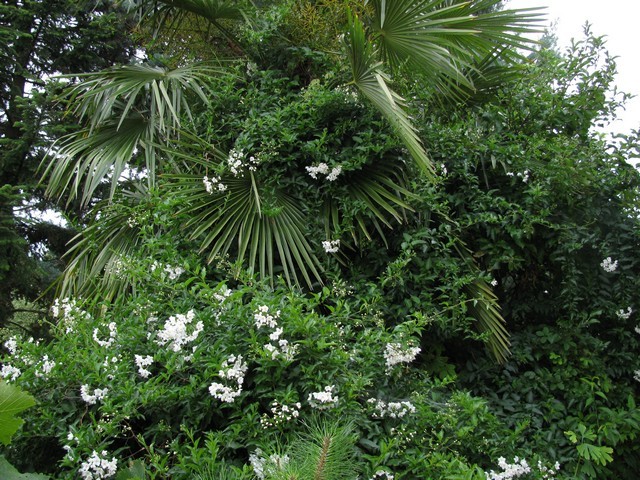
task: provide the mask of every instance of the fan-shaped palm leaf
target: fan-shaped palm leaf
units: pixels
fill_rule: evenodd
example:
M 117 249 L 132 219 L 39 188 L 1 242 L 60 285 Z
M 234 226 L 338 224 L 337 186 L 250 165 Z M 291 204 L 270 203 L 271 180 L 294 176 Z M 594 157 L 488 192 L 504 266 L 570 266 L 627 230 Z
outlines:
M 310 287 L 322 281 L 320 263 L 314 253 L 314 247 L 307 239 L 308 220 L 298 206 L 300 202 L 283 191 L 270 188 L 268 194 L 258 185 L 251 171 L 243 177 L 233 177 L 221 179 L 227 189 L 223 192 L 206 193 L 201 178 L 191 175 L 176 175 L 169 177 L 175 180 L 174 195 L 181 195 L 188 200 L 187 206 L 180 212 L 188 215 L 190 219 L 185 227 L 193 239 L 200 239 L 202 252 L 206 253 L 209 261 L 213 261 L 216 257 L 230 253 L 238 260 L 247 264 L 250 271 L 258 271 L 261 277 L 274 279 L 279 265 L 287 282 L 292 285 L 301 285 L 301 278 Z
M 373 48 L 366 38 L 363 25 L 360 19 L 354 16 L 349 11 L 349 24 L 348 33 L 345 41 L 352 71 L 353 83 L 374 105 L 390 122 L 404 142 L 419 168 L 429 176 L 434 177 L 433 166 L 418 136 L 417 131 L 404 109 L 404 99 L 390 89 L 388 85 L 389 79 L 382 70 L 382 64 L 376 60 Z
M 130 288 L 135 278 L 123 275 L 119 264 L 139 252 L 140 242 L 138 231 L 129 225 L 129 209 L 125 207 L 126 202 L 132 206 L 144 200 L 147 195 L 145 189 L 142 188 L 136 192 L 124 192 L 124 202 L 120 204 L 110 204 L 104 201 L 93 209 L 94 217 L 87 227 L 72 240 L 72 245 L 67 254 L 68 263 L 58 286 L 60 296 L 80 297 L 89 300 L 111 300 Z
M 493 10 L 500 0 L 461 1 L 423 0 L 372 0 L 374 14 L 371 27 L 375 33 L 374 43 L 379 45 L 381 57 L 393 70 L 406 63 L 414 71 L 426 74 L 436 88 L 455 93 L 459 87 L 470 88 L 473 84 L 467 73 L 475 62 L 498 48 L 508 46 L 514 49 L 525 48 L 532 42 L 521 34 L 536 31 L 541 14 L 537 14 L 538 9 L 504 10 Z
M 363 204 L 366 208 L 367 214 L 361 213 L 356 214 L 354 219 L 357 230 L 369 240 L 372 240 L 371 225 L 386 245 L 387 242 L 383 227 L 393 228 L 392 220 L 399 223 L 405 222 L 405 211 L 414 211 L 405 200 L 415 195 L 402 186 L 404 182 L 402 167 L 394 163 L 377 162 L 373 164 L 366 165 L 360 170 L 348 176 L 345 182 L 346 192 L 351 202 Z M 326 202 L 323 214 L 327 238 L 333 238 L 332 232 L 339 231 L 344 228 L 344 222 L 341 215 L 339 206 L 335 198 L 329 197 Z M 356 229 L 352 227 L 351 232 L 354 243 L 358 245 L 359 239 Z
M 205 86 L 209 77 L 221 71 L 218 67 L 206 64 L 197 64 L 172 70 L 148 65 L 130 65 L 79 76 L 85 81 L 70 88 L 68 93 L 72 110 L 82 119 L 87 119 L 88 126 L 78 132 L 65 137 L 55 144 L 46 160 L 49 164 L 44 175 L 51 175 L 47 189 L 49 195 L 60 196 L 72 184 L 71 199 L 76 195 L 83 179 L 82 200 L 85 205 L 92 197 L 93 193 L 107 173 L 112 173 L 111 197 L 113 196 L 119 176 L 138 148 L 143 149 L 149 185 L 154 185 L 156 176 L 156 149 L 164 140 L 177 136 L 184 114 L 191 115 L 187 94 L 193 94 L 203 102 L 208 102 Z
M 509 348 L 510 344 L 509 339 L 509 335 L 505 327 L 506 322 L 499 311 L 498 299 L 485 281 L 481 279 L 478 279 L 473 282 L 466 285 L 464 289 L 470 300 L 467 307 L 470 316 L 476 320 L 476 327 L 480 333 L 487 334 L 487 346 L 496 360 L 500 363 L 504 363 L 510 354 Z M 470 268 L 477 271 L 478 268 L 471 254 L 462 241 L 458 241 L 454 246 L 460 258 L 464 260 Z

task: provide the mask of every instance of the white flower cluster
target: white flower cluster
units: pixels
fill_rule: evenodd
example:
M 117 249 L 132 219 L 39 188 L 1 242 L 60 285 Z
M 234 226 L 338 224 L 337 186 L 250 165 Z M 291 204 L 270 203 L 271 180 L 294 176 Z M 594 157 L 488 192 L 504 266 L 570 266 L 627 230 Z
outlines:
M 288 455 L 281 455 L 273 454 L 268 457 L 263 456 L 262 450 L 258 448 L 249 457 L 249 461 L 257 478 L 263 480 L 268 476 L 266 475 L 272 476 L 285 467 L 290 460 Z
M 181 276 L 185 271 L 183 267 L 177 266 L 166 265 L 162 266 L 159 262 L 155 261 L 151 264 L 150 269 L 153 273 L 154 272 L 162 267 L 162 278 L 164 278 L 166 274 L 170 280 L 175 280 Z
M 17 337 L 13 336 L 6 340 L 4 344 L 5 348 L 9 351 L 10 355 L 14 355 L 17 351 Z
M 635 372 L 634 370 L 634 380 L 638 381 L 639 383 L 640 381 L 640 370 L 636 370 Z
M 219 292 L 213 294 L 213 296 L 219 303 L 223 303 L 232 293 L 232 290 L 228 288 L 224 285 Z
M 409 363 L 413 361 L 420 352 L 422 348 L 408 346 L 401 343 L 388 343 L 385 349 L 384 356 L 386 364 L 387 373 L 389 373 L 394 366 L 401 363 Z
M 22 373 L 20 369 L 9 364 L 4 364 L 0 370 L 0 376 L 6 380 L 15 381 Z
M 82 398 L 87 404 L 92 405 L 96 404 L 98 400 L 99 401 L 103 400 L 106 396 L 108 392 L 107 388 L 102 389 L 96 388 L 92 395 L 90 392 L 90 388 L 87 384 L 81 385 L 80 393 Z
M 310 166 L 305 167 L 307 172 L 313 179 L 317 179 L 319 174 L 325 175 L 327 180 L 331 182 L 335 181 L 342 171 L 342 167 L 339 165 L 335 167 L 330 170 L 326 163 L 323 162 L 316 165 Z
M 260 422 L 263 428 L 267 428 L 286 424 L 295 418 L 299 417 L 301 406 L 302 403 L 298 402 L 290 406 L 282 404 L 274 400 L 271 404 L 270 409 L 272 414 L 272 418 L 265 414 L 262 416 Z
M 532 468 L 524 458 L 515 457 L 513 464 L 508 463 L 504 457 L 500 457 L 498 460 L 498 464 L 502 471 L 500 472 L 494 472 L 493 470 L 486 474 L 487 480 L 509 480 L 520 477 L 532 472 Z M 552 480 L 560 468 L 560 464 L 557 461 L 553 467 L 546 467 L 539 460 L 538 465 L 538 469 L 542 479 Z
M 243 150 L 238 150 L 234 148 L 229 153 L 227 160 L 227 164 L 232 174 L 236 176 L 243 173 L 242 172 L 245 168 L 251 171 L 255 171 L 260 159 L 254 156 L 246 157 Z
M 379 399 L 371 398 L 368 400 L 368 404 L 372 404 L 375 410 L 373 416 L 377 418 L 394 418 L 392 419 L 403 418 L 406 414 L 415 413 L 416 409 L 414 405 L 409 401 L 395 402 L 391 402 L 387 403 Z
M 633 312 L 632 307 L 628 307 L 626 311 L 623 308 L 616 312 L 616 313 L 619 319 L 624 320 L 628 320 Z
M 169 317 L 162 330 L 158 332 L 159 339 L 156 340 L 156 343 L 161 346 L 167 345 L 175 352 L 179 352 L 186 343 L 194 341 L 203 330 L 203 321 L 198 321 L 192 328 L 191 325 L 195 317 L 195 311 L 191 310 L 185 315 L 179 314 Z
M 517 172 L 519 173 L 515 174 L 512 172 L 507 172 L 506 175 L 512 177 L 516 176 L 520 178 L 521 178 L 524 183 L 527 183 L 530 177 L 530 171 L 528 170 L 523 171 L 525 172 Z
M 111 460 L 107 460 L 108 451 L 103 451 L 99 454 L 94 450 L 92 454 L 85 462 L 82 462 L 79 473 L 83 480 L 99 480 L 108 478 L 116 474 L 117 468 L 117 458 L 112 458 Z
M 115 341 L 117 333 L 117 327 L 115 322 L 110 322 L 108 326 L 109 332 L 109 336 L 108 340 L 101 340 L 98 336 L 99 332 L 99 328 L 94 328 L 93 333 L 93 338 L 100 346 L 108 348 L 112 346 Z
M 263 304 L 254 314 L 254 320 L 257 328 L 267 327 L 275 330 L 269 335 L 270 343 L 264 344 L 264 349 L 271 354 L 271 358 L 274 359 L 281 357 L 288 361 L 292 361 L 297 350 L 297 345 L 291 345 L 288 340 L 281 338 L 283 332 L 283 328 L 278 326 L 277 320 L 280 314 L 279 310 L 272 314 L 269 313 L 269 307 Z
M 152 374 L 146 367 L 150 366 L 153 362 L 153 356 L 149 355 L 143 356 L 135 354 L 135 362 L 138 369 L 138 374 L 143 378 L 147 378 Z
M 90 320 L 91 317 L 88 312 L 81 310 L 76 304 L 75 300 L 67 298 L 61 299 L 55 299 L 51 309 L 52 317 L 60 319 L 60 324 L 64 327 L 67 334 L 72 333 L 74 330 L 76 320 Z
M 235 399 L 242 393 L 242 386 L 248 366 L 243 361 L 242 355 L 231 355 L 223 363 L 218 375 L 224 379 L 230 380 L 235 382 L 234 388 L 215 382 L 210 385 L 209 390 L 212 396 L 226 403 L 233 403 Z
M 383 470 L 379 470 L 375 472 L 375 474 L 369 479 L 372 480 L 394 480 L 394 475 L 390 473 Z
M 326 409 L 334 407 L 337 405 L 339 399 L 338 396 L 334 396 L 335 385 L 331 385 L 325 387 L 323 391 L 317 392 L 313 392 L 308 395 L 308 401 L 311 406 L 318 409 Z
M 323 240 L 322 245 L 326 253 L 335 253 L 339 251 L 340 243 L 340 239 L 335 239 L 337 240 L 330 240 L 324 241 Z
M 223 192 L 227 190 L 227 186 L 222 182 L 220 177 L 213 176 L 210 178 L 204 175 L 203 180 L 204 187 L 207 193 L 212 194 L 215 192 L 213 191 Z
M 269 307 L 265 305 L 258 307 L 258 310 L 254 314 L 254 319 L 256 327 L 259 328 L 266 326 L 270 328 L 277 328 L 277 320 L 280 314 L 280 310 L 276 311 L 273 315 L 269 313 Z
M 618 262 L 617 260 L 613 261 L 611 257 L 607 257 L 602 261 L 600 265 L 606 272 L 611 273 L 616 271 L 618 266 Z
M 53 369 L 56 365 L 55 361 L 49 359 L 48 355 L 45 354 L 42 358 L 41 362 L 39 363 L 39 367 L 34 371 L 35 376 L 39 378 L 45 378 Z
M 70 443 L 71 442 L 79 443 L 78 437 L 71 431 L 69 431 L 67 435 L 67 439 Z M 72 453 L 73 447 L 70 445 L 63 445 L 63 449 L 67 452 L 67 457 L 69 458 L 73 458 L 73 454 Z

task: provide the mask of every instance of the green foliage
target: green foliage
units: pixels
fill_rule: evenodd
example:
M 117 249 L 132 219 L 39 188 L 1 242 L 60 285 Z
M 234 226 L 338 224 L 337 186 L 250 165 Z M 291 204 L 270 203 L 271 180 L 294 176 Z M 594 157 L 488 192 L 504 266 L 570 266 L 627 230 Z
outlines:
M 52 306 L 50 342 L 8 339 L 2 370 L 16 384 L 35 393 L 40 408 L 26 412 L 27 423 L 4 454 L 23 471 L 44 471 L 58 478 L 77 478 L 89 459 L 99 457 L 118 478 L 172 479 L 337 478 L 499 478 L 512 467 L 524 468 L 523 478 L 635 479 L 638 469 L 640 346 L 637 315 L 640 274 L 638 212 L 639 173 L 626 159 L 639 145 L 638 132 L 610 141 L 590 128 L 609 119 L 624 97 L 609 94 L 616 66 L 595 37 L 575 43 L 565 55 L 541 47 L 514 69 L 520 38 L 510 34 L 530 28 L 536 12 L 504 12 L 490 2 L 408 2 L 330 3 L 268 2 L 243 10 L 247 17 L 213 20 L 216 52 L 243 58 L 197 80 L 208 98 L 161 89 L 164 68 L 151 66 L 141 84 L 115 76 L 86 90 L 88 102 L 75 104 L 121 132 L 131 114 L 157 118 L 153 143 L 159 161 L 153 183 L 146 177 L 115 189 L 112 202 L 96 203 L 91 223 L 74 245 L 61 297 Z M 297 10 L 321 17 L 308 45 L 287 21 Z M 334 39 L 326 20 L 343 16 L 349 35 Z M 195 18 L 195 6 L 216 8 L 228 3 L 171 2 L 190 11 L 181 20 Z M 143 165 L 144 144 L 140 153 L 120 160 L 123 167 Z M 429 61 L 438 69 L 429 88 L 423 86 Z M 98 114 L 97 99 L 103 100 L 116 117 Z M 443 103 L 442 90 L 454 90 L 455 105 Z M 107 95 L 121 84 L 122 99 Z
M 0 379 L 0 441 L 5 445 L 9 444 L 13 436 L 23 423 L 23 420 L 17 417 L 16 415 L 31 407 L 35 404 L 35 399 L 28 394 Z
M 13 467 L 9 463 L 4 457 L 5 456 L 0 455 L 0 475 L 2 479 L 9 480 L 46 480 L 50 478 L 46 475 L 31 473 L 20 473 Z

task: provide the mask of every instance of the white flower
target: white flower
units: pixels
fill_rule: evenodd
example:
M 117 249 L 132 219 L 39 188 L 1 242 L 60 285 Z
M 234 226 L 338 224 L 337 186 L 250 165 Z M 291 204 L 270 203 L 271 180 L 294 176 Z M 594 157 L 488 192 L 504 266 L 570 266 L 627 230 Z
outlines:
M 329 168 L 327 164 L 323 162 L 317 165 L 304 167 L 312 178 L 317 179 L 317 174 L 322 174 L 327 175 L 329 172 Z
M 283 328 L 279 327 L 274 331 L 274 332 L 269 335 L 270 340 L 275 341 L 276 341 L 279 339 L 283 332 Z
M 528 170 L 526 170 L 522 173 L 518 173 L 517 176 L 521 178 L 523 182 L 527 183 L 529 179 L 530 175 L 530 171 Z
M 153 357 L 149 355 L 145 356 L 137 355 L 134 356 L 136 365 L 138 368 L 138 372 L 140 376 L 144 378 L 148 378 L 152 373 L 144 367 L 150 366 L 153 362 Z
M 370 480 L 394 480 L 394 475 L 383 470 L 378 470 L 373 476 Z
M 164 267 L 164 272 L 168 274 L 170 280 L 174 280 L 176 279 L 185 272 L 184 268 L 177 266 L 175 267 L 168 265 Z
M 232 290 L 230 289 L 225 286 L 224 285 L 218 293 L 214 293 L 213 297 L 219 302 L 222 303 L 232 294 Z
M 109 332 L 109 336 L 108 340 L 101 340 L 98 338 L 99 328 L 94 328 L 93 333 L 93 338 L 100 346 L 108 348 L 112 346 L 115 340 L 117 333 L 117 327 L 115 322 L 110 322 L 108 326 Z
M 332 168 L 331 172 L 326 177 L 328 181 L 332 182 L 336 180 L 340 173 L 341 173 L 342 169 L 340 165 L 337 166 L 333 168 Z
M 626 311 L 623 308 L 616 312 L 616 313 L 619 319 L 623 320 L 627 320 L 631 315 L 633 312 L 632 308 L 628 307 Z
M 497 473 L 493 471 L 486 474 L 487 480 L 508 480 L 522 476 L 531 472 L 531 468 L 525 459 L 514 458 L 514 464 L 508 464 L 503 456 L 498 459 L 498 465 L 503 471 Z
M 498 285 L 498 281 L 495 279 L 494 279 L 489 283 L 494 287 L 496 287 Z
M 159 345 L 163 346 L 167 344 L 175 352 L 180 351 L 185 344 L 189 342 L 194 341 L 203 330 L 203 322 L 199 321 L 193 328 L 191 325 L 195 317 L 195 311 L 191 310 L 185 315 L 179 314 L 169 317 L 162 330 L 158 332 L 159 339 L 155 341 Z
M 333 407 L 337 405 L 339 399 L 338 396 L 334 396 L 335 385 L 331 385 L 325 387 L 323 391 L 313 392 L 308 395 L 308 401 L 311 406 L 318 409 L 325 409 Z
M 249 461 L 257 478 L 261 480 L 265 479 L 267 475 L 272 476 L 283 469 L 289 462 L 289 455 L 283 455 L 271 454 L 268 458 L 263 456 L 262 450 L 258 448 L 249 457 Z
M 15 354 L 17 350 L 17 339 L 15 336 L 11 336 L 4 344 L 5 348 L 9 351 L 10 355 L 15 355 Z
M 65 298 L 63 300 L 55 299 L 51 308 L 52 316 L 60 319 L 60 323 L 65 329 L 65 333 L 72 333 L 74 330 L 76 320 L 90 320 L 91 316 L 86 312 L 77 307 L 76 303 L 73 299 Z
M 265 305 L 258 307 L 258 310 L 254 314 L 254 320 L 257 328 L 262 328 L 260 327 L 266 326 L 270 328 L 277 328 L 277 319 L 280 315 L 280 311 L 276 311 L 273 315 L 269 313 L 269 307 Z
M 102 389 L 96 388 L 92 395 L 90 392 L 90 387 L 85 384 L 81 386 L 80 394 L 83 400 L 90 405 L 96 404 L 98 400 L 99 401 L 103 400 L 106 396 L 108 392 L 107 388 Z
M 40 368 L 35 370 L 35 376 L 41 378 L 46 377 L 53 369 L 56 365 L 55 361 L 49 359 L 48 355 L 44 355 L 40 363 Z
M 94 450 L 92 454 L 85 462 L 82 462 L 79 472 L 83 480 L 99 480 L 108 478 L 116 474 L 117 468 L 117 458 L 112 458 L 111 460 L 107 460 L 107 452 L 103 451 L 99 454 Z
M 393 419 L 401 418 L 410 413 L 415 413 L 416 409 L 414 405 L 409 401 L 395 402 L 391 402 L 387 403 L 380 399 L 370 398 L 367 403 L 373 404 L 375 409 L 374 417 L 381 418 L 395 418 Z
M 209 391 L 212 396 L 226 403 L 233 403 L 235 399 L 242 393 L 242 386 L 245 374 L 248 368 L 241 355 L 231 355 L 223 363 L 218 375 L 224 379 L 231 380 L 235 384 L 233 388 L 214 381 L 209 387 Z
M 340 243 L 340 239 L 335 239 L 337 240 L 327 240 L 322 242 L 322 245 L 326 253 L 335 253 L 339 251 Z
M 387 373 L 396 365 L 402 363 L 409 363 L 413 361 L 421 350 L 421 347 L 413 347 L 404 345 L 400 343 L 388 343 L 385 348 L 384 356 L 387 368 Z
M 617 260 L 613 261 L 611 257 L 607 257 L 601 262 L 601 266 L 606 272 L 611 273 L 617 270 L 618 265 L 618 261 Z
M 274 400 L 271 404 L 270 409 L 272 413 L 272 418 L 265 414 L 262 417 L 260 421 L 263 428 L 266 428 L 285 424 L 296 418 L 298 418 L 300 414 L 301 404 L 300 402 L 290 405 L 281 404 L 277 401 Z
M 5 379 L 7 379 L 11 381 L 15 381 L 22 373 L 20 369 L 16 367 L 12 366 L 8 364 L 2 366 L 0 372 L 0 376 Z

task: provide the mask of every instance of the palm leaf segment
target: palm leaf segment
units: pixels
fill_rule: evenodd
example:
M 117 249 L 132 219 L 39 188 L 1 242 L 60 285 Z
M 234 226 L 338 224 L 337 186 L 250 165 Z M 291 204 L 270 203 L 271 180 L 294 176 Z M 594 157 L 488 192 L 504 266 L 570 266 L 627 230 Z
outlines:
M 115 192 L 118 179 L 138 150 L 143 152 L 149 187 L 154 186 L 156 177 L 158 146 L 178 134 L 182 116 L 191 117 L 187 95 L 195 95 L 206 103 L 208 99 L 204 86 L 209 76 L 219 71 L 217 67 L 206 64 L 197 64 L 172 70 L 143 64 L 124 66 L 80 76 L 84 81 L 68 90 L 69 99 L 80 119 L 87 119 L 87 124 L 82 130 L 64 137 L 54 145 L 48 157 L 49 164 L 44 175 L 49 177 L 47 194 L 58 197 L 69 190 L 69 201 L 80 195 L 83 204 L 89 203 L 97 187 L 107 176 L 111 177 L 111 198 Z
M 390 88 L 390 77 L 382 70 L 385 64 L 392 72 L 405 67 L 405 72 L 428 78 L 432 87 L 459 99 L 474 88 L 473 78 L 482 72 L 477 66 L 486 62 L 507 47 L 527 49 L 530 42 L 521 34 L 535 31 L 540 16 L 535 9 L 507 10 L 494 10 L 499 0 L 460 1 L 426 0 L 371 0 L 373 13 L 369 23 L 369 37 L 365 31 L 365 24 L 349 11 L 348 34 L 345 41 L 353 76 L 353 82 L 359 89 L 394 126 L 420 169 L 433 178 L 433 167 L 419 138 L 415 127 L 406 111 L 406 105 L 402 97 Z
M 353 82 L 357 87 L 391 123 L 406 145 L 419 168 L 429 176 L 434 178 L 434 169 L 418 136 L 417 132 L 404 108 L 404 100 L 388 87 L 389 77 L 382 71 L 382 63 L 375 59 L 375 54 L 372 45 L 366 40 L 363 23 L 349 12 L 349 29 L 345 39 L 348 56 L 352 67 Z

